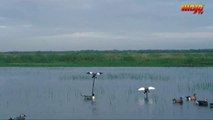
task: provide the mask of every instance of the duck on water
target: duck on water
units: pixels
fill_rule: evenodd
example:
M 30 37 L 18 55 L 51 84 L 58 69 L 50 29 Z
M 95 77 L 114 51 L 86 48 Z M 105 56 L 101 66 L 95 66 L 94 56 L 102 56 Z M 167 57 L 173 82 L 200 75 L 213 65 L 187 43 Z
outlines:
M 174 97 L 173 102 L 174 103 L 184 104 L 183 103 L 183 98 L 181 96 L 179 99 L 175 99 Z
M 213 109 L 213 103 L 209 103 L 211 109 L 212 107 Z
M 208 105 L 208 99 L 206 97 L 204 100 L 200 100 L 196 101 L 196 104 L 200 106 L 204 106 L 207 107 Z
M 195 92 L 192 96 L 186 96 L 186 99 L 189 101 L 196 101 L 197 99 Z
M 83 96 L 85 100 L 93 100 L 91 101 L 95 100 L 95 94 L 93 92 L 92 96 L 88 95 L 81 95 Z
M 87 74 L 91 74 L 93 79 L 92 90 L 92 95 L 91 96 L 89 95 L 81 95 L 83 96 L 85 100 L 90 100 L 94 101 L 95 99 L 94 89 L 95 79 L 97 78 L 97 74 L 98 75 L 104 74 L 101 72 L 87 72 Z
M 11 117 L 7 120 L 25 120 L 26 115 L 23 113 L 22 112 L 19 116 L 14 118 L 15 117 Z

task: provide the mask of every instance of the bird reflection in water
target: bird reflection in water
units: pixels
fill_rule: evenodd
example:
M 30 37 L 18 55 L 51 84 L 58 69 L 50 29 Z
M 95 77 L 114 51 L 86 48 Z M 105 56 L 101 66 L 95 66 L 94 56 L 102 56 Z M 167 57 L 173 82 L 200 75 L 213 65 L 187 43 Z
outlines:
M 146 104 L 152 105 L 153 103 L 154 105 L 154 100 L 153 99 L 148 97 L 148 96 L 143 97 L 145 98 L 139 98 L 138 101 L 139 105 L 142 106 Z

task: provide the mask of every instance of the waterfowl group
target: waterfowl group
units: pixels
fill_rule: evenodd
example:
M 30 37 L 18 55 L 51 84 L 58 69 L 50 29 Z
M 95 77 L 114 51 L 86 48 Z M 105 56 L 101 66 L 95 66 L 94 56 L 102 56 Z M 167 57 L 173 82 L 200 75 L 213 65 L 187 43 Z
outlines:
M 188 101 L 192 101 L 195 102 L 196 105 L 201 106 L 207 107 L 209 104 L 211 109 L 212 107 L 213 109 L 213 103 L 208 104 L 208 99 L 206 98 L 203 100 L 197 100 L 196 94 L 191 95 L 193 96 L 186 96 L 186 100 Z M 182 105 L 183 101 L 182 97 L 179 98 L 181 99 L 173 99 L 173 103 L 181 103 Z
M 189 101 L 194 101 L 197 105 L 202 106 L 208 106 L 208 99 L 206 98 L 203 100 L 197 100 L 196 94 L 191 95 L 193 96 L 188 96 L 185 98 Z
M 15 117 L 11 117 L 7 120 L 25 120 L 26 115 L 23 113 L 22 112 L 19 116 L 14 118 Z

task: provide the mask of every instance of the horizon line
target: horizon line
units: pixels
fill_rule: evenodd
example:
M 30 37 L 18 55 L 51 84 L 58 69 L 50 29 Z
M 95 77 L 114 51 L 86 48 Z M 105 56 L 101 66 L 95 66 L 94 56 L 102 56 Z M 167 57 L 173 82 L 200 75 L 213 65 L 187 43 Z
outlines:
M 16 50 L 18 51 L 13 50 L 15 51 L 10 51 L 0 52 L 1 53 L 45 53 L 47 52 L 52 53 L 50 52 L 55 53 L 53 52 L 57 53 L 70 52 L 148 52 L 148 51 L 152 52 L 156 51 L 157 53 L 157 51 L 161 52 L 172 51 L 209 51 L 213 52 L 213 48 L 211 49 L 147 49 L 131 50 L 120 50 L 116 49 L 110 50 L 97 50 L 93 49 L 81 50 L 70 50 L 60 51 L 46 50 L 42 51 L 44 50 L 28 51 L 20 51 Z

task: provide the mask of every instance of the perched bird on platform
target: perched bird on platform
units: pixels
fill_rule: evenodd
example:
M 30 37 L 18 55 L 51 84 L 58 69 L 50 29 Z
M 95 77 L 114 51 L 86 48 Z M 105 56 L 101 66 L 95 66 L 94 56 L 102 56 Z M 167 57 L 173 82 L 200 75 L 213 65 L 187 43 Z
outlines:
M 101 72 L 87 72 L 87 74 L 91 74 L 93 79 L 92 88 L 92 95 L 81 95 L 83 96 L 85 100 L 90 100 L 94 101 L 95 100 L 95 96 L 94 91 L 95 79 L 97 78 L 97 74 L 98 75 L 104 74 Z
M 104 74 L 101 72 L 87 72 L 87 74 L 91 74 L 92 76 L 92 78 L 97 78 L 97 74 L 98 75 Z
M 26 115 L 23 113 L 22 112 L 19 116 L 14 118 L 15 117 L 11 117 L 7 120 L 25 120 Z

